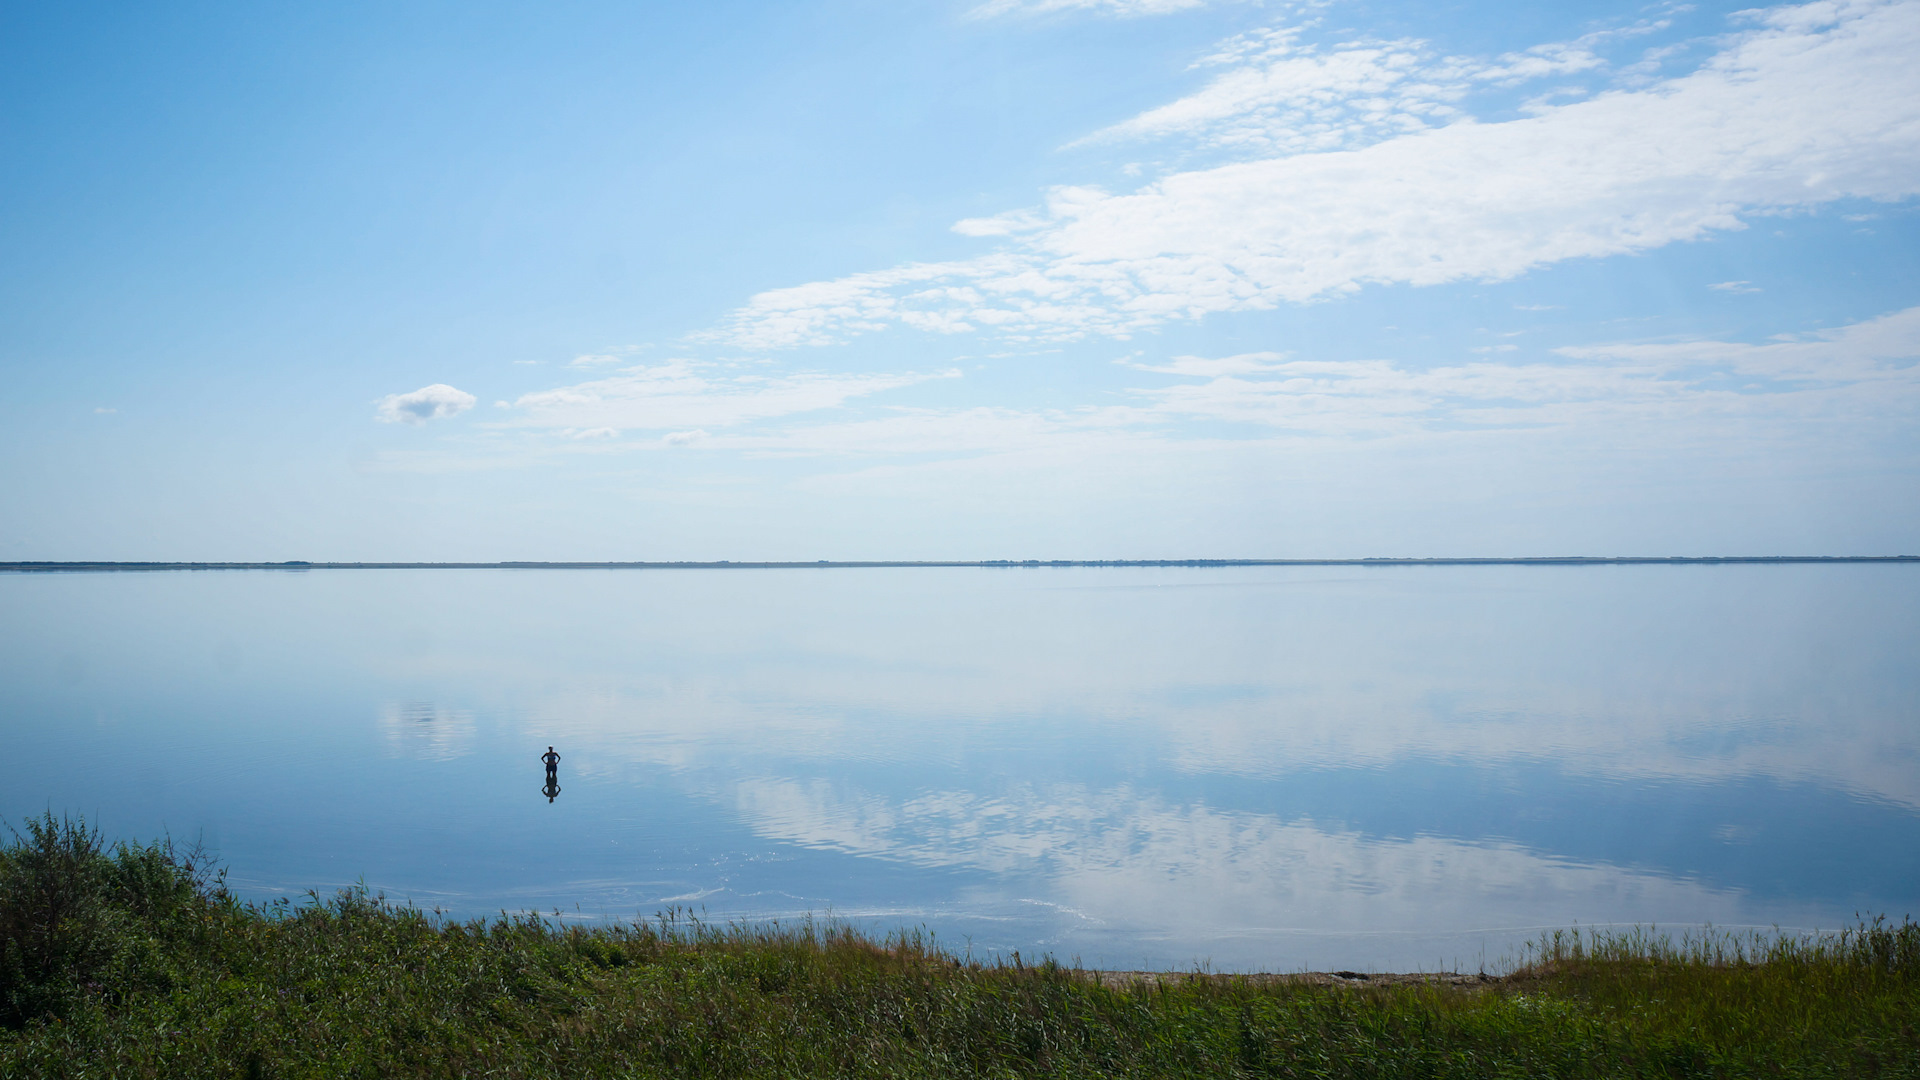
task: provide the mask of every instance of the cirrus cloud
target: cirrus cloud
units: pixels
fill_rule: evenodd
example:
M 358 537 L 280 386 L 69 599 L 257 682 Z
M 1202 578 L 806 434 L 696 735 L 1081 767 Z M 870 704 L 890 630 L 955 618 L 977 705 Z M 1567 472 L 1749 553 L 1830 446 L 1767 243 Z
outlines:
M 1222 423 L 1258 433 L 1251 438 L 1364 442 L 1385 437 L 1440 437 L 1501 429 L 1539 438 L 1554 430 L 1612 430 L 1650 424 L 1669 428 L 1675 440 L 1713 431 L 1757 449 L 1828 436 L 1833 421 L 1879 431 L 1902 430 L 1920 413 L 1920 306 L 1824 331 L 1760 344 L 1715 340 L 1555 347 L 1546 358 L 1418 365 L 1388 360 L 1315 360 L 1264 351 L 1216 358 L 1183 356 L 1157 363 L 1126 362 L 1124 366 L 1171 381 L 1126 390 L 1127 403 L 1062 410 L 983 409 L 897 410 L 886 416 L 797 427 L 731 440 L 736 449 L 839 455 L 1025 453 L 1048 447 L 1108 448 L 1118 440 L 1199 446 L 1219 438 Z
M 958 371 L 924 374 L 875 374 L 771 373 L 751 367 L 675 359 L 648 366 L 636 366 L 610 377 L 520 396 L 514 406 L 526 411 L 517 426 L 589 431 L 654 430 L 675 432 L 665 437 L 670 445 L 684 445 L 706 436 L 705 428 L 724 428 L 833 408 L 861 397 L 938 378 L 958 378 Z
M 1329 299 L 1374 284 L 1428 285 L 1509 279 L 1564 260 L 1632 254 L 1739 228 L 1755 214 L 1801 211 L 1841 199 L 1900 200 L 1920 194 L 1920 20 L 1916 0 L 1824 0 L 1747 15 L 1752 22 L 1695 71 L 1634 90 L 1617 90 L 1496 124 L 1465 120 L 1390 137 L 1356 149 L 1293 154 L 1176 173 L 1127 194 L 1074 186 L 1053 188 L 1043 209 L 961 223 L 964 234 L 999 238 L 1000 249 L 968 260 L 907 265 L 758 294 L 702 339 L 755 349 L 825 344 L 894 326 L 948 334 L 986 331 L 1025 341 L 1130 335 L 1171 321 Z M 1545 68 L 1587 61 L 1566 50 L 1536 57 Z
M 1128 17 L 1166 14 L 1203 7 L 1209 0 L 988 0 L 969 12 L 972 18 L 988 18 L 1007 15 L 1039 15 L 1057 12 L 1082 10 Z
M 1574 75 L 1608 69 L 1605 47 L 1668 28 L 1671 20 L 1647 19 L 1626 26 L 1597 30 L 1570 41 L 1551 42 L 1487 59 L 1439 55 L 1427 41 L 1410 38 L 1390 40 L 1354 39 L 1323 47 L 1301 42 L 1304 25 L 1270 27 L 1233 37 L 1193 66 L 1224 69 L 1199 91 L 1087 136 L 1074 145 L 1180 136 L 1204 147 L 1276 155 L 1350 148 L 1466 118 L 1458 103 L 1478 89 L 1511 87 L 1540 78 Z M 1561 87 L 1559 93 L 1583 94 L 1579 87 Z

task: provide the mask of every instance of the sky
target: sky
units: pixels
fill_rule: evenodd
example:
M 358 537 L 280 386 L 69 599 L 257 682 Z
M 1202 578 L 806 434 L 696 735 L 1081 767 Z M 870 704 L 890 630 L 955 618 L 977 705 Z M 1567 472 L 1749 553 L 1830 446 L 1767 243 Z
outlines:
M 1199 0 L 988 0 L 509 4 L 0 4 L 0 560 L 979 559 L 1920 553 L 1920 1 L 1850 0 L 1791 5 Z

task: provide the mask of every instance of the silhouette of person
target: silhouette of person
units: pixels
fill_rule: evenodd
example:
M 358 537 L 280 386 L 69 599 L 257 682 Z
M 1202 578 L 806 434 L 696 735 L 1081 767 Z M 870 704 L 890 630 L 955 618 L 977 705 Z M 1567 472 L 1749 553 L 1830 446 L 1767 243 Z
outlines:
M 546 784 L 540 792 L 548 797 L 549 803 L 553 802 L 561 790 L 555 778 L 550 774 Z
M 552 746 L 549 746 L 548 751 L 540 757 L 545 765 L 547 772 L 551 775 L 557 771 L 557 764 L 560 759 L 560 755 L 555 752 Z
M 553 747 L 549 746 L 548 751 L 540 757 L 545 766 L 545 784 L 541 790 L 552 803 L 561 790 L 557 781 L 557 765 L 561 757 L 555 752 Z

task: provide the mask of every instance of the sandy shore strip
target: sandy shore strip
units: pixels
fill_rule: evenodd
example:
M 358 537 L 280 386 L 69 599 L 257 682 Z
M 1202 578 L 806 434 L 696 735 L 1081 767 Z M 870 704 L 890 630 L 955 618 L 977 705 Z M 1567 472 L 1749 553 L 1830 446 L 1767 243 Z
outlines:
M 1082 973 L 1104 987 L 1115 989 L 1151 988 L 1161 985 L 1185 985 L 1198 981 L 1212 981 L 1227 985 L 1275 986 L 1284 985 L 1366 988 L 1428 985 L 1474 988 L 1493 986 L 1503 980 L 1493 975 L 1450 972 L 1424 973 L 1366 973 L 1354 971 L 1226 974 L 1197 972 L 1172 972 L 1105 970 L 1089 970 Z

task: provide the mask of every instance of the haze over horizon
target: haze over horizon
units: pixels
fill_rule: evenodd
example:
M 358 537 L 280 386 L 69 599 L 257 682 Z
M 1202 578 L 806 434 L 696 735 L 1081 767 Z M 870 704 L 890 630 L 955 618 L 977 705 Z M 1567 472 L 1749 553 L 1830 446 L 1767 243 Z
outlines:
M 0 407 L 0 560 L 787 560 L 1565 555 L 1892 555 L 1920 551 L 1920 1 L 1431 6 L 1360 0 L 967 0 L 900 6 L 848 1 L 783 5 L 466 4 L 12 8 L 0 16 L 0 350 L 10 380 Z

